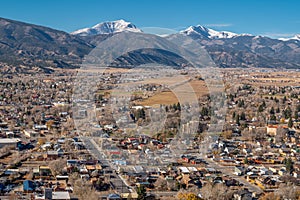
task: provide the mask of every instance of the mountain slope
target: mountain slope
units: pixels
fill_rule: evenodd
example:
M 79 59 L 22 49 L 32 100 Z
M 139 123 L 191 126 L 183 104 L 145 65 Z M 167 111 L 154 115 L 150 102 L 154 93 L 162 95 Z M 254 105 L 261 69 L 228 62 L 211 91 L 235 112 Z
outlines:
M 34 67 L 35 66 L 40 68 L 59 67 L 67 67 L 78 66 L 82 57 L 88 53 L 93 47 L 92 45 L 77 37 L 64 32 L 41 26 L 34 25 L 7 19 L 0 18 L 0 60 L 3 68 L 5 64 L 14 67 L 21 65 Z

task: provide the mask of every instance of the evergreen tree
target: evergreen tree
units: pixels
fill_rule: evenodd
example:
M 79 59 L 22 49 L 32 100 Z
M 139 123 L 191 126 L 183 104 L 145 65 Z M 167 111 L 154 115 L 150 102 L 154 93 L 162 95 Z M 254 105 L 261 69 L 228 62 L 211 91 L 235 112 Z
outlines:
M 236 114 L 235 110 L 232 115 L 232 119 L 235 119 Z
M 136 119 L 141 119 L 139 118 L 144 119 L 145 119 L 145 112 L 143 108 L 142 109 L 138 109 L 136 112 Z
M 209 111 L 207 107 L 202 107 L 201 113 L 199 113 L 203 116 L 208 116 L 209 115 Z
M 248 164 L 249 162 L 247 157 L 245 157 L 244 160 L 244 164 Z
M 234 97 L 231 93 L 229 96 L 230 101 L 234 101 Z
M 264 106 L 261 104 L 258 108 L 258 112 L 263 112 L 264 110 Z
M 181 106 L 179 102 L 177 104 L 177 110 L 181 111 Z
M 244 100 L 239 100 L 238 103 L 238 107 L 243 107 L 244 105 Z
M 139 186 L 137 189 L 138 199 L 141 200 L 145 200 L 146 198 L 146 190 L 144 186 Z
M 283 100 L 282 98 L 282 103 L 285 104 L 287 100 L 286 96 L 284 96 Z
M 240 117 L 238 113 L 236 116 L 236 120 L 235 118 L 236 122 L 237 123 L 235 124 L 240 125 Z
M 287 118 L 291 118 L 292 112 L 291 108 L 289 107 L 286 108 L 288 109 L 283 110 L 283 114 L 284 118 L 289 119 Z
M 293 124 L 292 118 L 289 118 L 288 125 L 289 128 L 292 128 Z
M 276 116 L 274 114 L 270 116 L 270 120 L 272 121 L 276 121 Z
M 246 116 L 244 112 L 242 112 L 240 118 L 242 120 L 246 120 Z
M 278 107 L 277 106 L 276 113 L 280 113 L 280 108 Z
M 285 157 L 284 162 L 285 166 L 288 173 L 291 173 L 293 170 L 293 162 L 291 158 L 286 159 Z
M 270 114 L 273 115 L 275 114 L 274 107 L 271 107 Z
M 174 103 L 173 105 L 173 109 L 176 111 L 180 109 L 178 106 L 178 104 L 181 105 L 178 103 L 179 104 Z
M 299 116 L 298 115 L 298 111 L 295 111 L 294 114 L 294 118 L 297 120 Z
M 262 105 L 265 109 L 266 105 L 265 101 L 263 101 Z

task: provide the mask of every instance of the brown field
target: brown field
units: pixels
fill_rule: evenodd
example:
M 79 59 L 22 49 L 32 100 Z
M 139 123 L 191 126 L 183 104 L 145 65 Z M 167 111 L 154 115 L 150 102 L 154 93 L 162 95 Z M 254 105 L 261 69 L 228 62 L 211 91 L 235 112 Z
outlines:
M 181 75 L 173 75 L 175 76 L 165 77 L 151 78 L 140 81 L 129 83 L 120 84 L 119 87 L 121 88 L 131 84 L 135 85 L 146 84 L 150 84 L 165 85 L 167 88 L 160 91 L 156 91 L 154 94 L 150 94 L 149 98 L 143 96 L 143 92 L 139 91 L 134 92 L 130 91 L 130 92 L 122 90 L 117 88 L 114 90 L 107 90 L 99 92 L 103 94 L 107 92 L 117 96 L 130 96 L 134 94 L 142 95 L 144 99 L 142 100 L 136 101 L 136 104 L 147 106 L 164 105 L 169 105 L 181 102 L 181 103 L 194 102 L 200 97 L 208 94 L 208 89 L 204 80 L 192 79 L 190 77 Z
M 255 73 L 250 73 L 248 77 L 244 77 L 240 80 L 243 80 L 248 81 L 249 84 L 260 86 L 260 85 L 271 86 L 299 86 L 300 84 L 300 72 L 296 72 L 292 71 L 294 72 L 271 72 L 265 73 L 267 72 Z M 255 76 L 257 77 L 252 77 Z
M 188 82 L 177 86 L 168 91 L 164 91 L 156 93 L 155 95 L 148 98 L 142 101 L 137 103 L 145 106 L 166 105 L 170 105 L 178 102 L 185 103 L 190 102 L 188 103 L 194 102 L 200 97 L 204 95 L 208 94 L 208 90 L 206 86 L 204 81 L 196 80 L 192 80 Z M 177 79 L 172 79 L 175 80 Z
M 106 92 L 113 93 L 113 95 L 122 96 L 130 96 L 134 94 L 138 95 L 143 96 L 143 100 L 136 101 L 137 104 L 146 106 L 163 105 L 168 105 L 173 104 L 178 102 L 185 103 L 190 102 L 195 102 L 198 98 L 208 94 L 209 92 L 207 87 L 205 81 L 196 79 L 192 77 L 186 75 L 178 74 L 172 74 L 163 77 L 151 78 L 145 79 L 140 81 L 129 83 L 124 83 L 117 86 L 121 87 L 119 89 L 99 91 L 99 94 L 103 94 Z M 156 91 L 154 94 L 149 93 L 150 97 L 147 98 L 147 95 L 143 95 L 143 92 L 139 91 L 135 92 L 129 91 L 129 92 L 121 88 L 124 87 L 131 84 L 135 85 L 152 84 L 163 85 L 167 88 L 160 91 Z M 131 73 L 132 71 L 139 72 L 143 73 L 143 69 L 132 69 L 112 68 L 94 69 L 90 68 L 92 69 L 88 69 L 88 72 L 98 72 L 105 69 L 105 73 Z M 79 69 L 78 71 L 87 71 Z
M 170 91 L 163 91 L 165 92 L 161 92 L 151 97 L 140 102 L 137 102 L 138 104 L 146 106 L 164 105 L 168 105 L 173 104 L 178 102 L 178 100 L 174 93 Z

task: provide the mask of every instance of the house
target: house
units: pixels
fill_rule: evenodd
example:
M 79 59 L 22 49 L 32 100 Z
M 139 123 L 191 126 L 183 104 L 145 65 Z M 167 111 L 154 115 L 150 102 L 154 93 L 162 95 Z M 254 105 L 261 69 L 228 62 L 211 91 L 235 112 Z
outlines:
M 268 126 L 267 127 L 267 134 L 272 136 L 276 136 L 277 134 L 278 128 L 279 127 L 274 125 L 270 125 Z
M 272 175 L 272 171 L 267 169 L 267 168 L 262 167 L 261 169 L 260 167 L 260 171 L 259 174 L 262 175 Z
M 239 182 L 237 180 L 233 179 L 225 179 L 225 183 L 227 187 L 234 186 L 238 186 L 239 184 Z
M 46 143 L 41 146 L 42 149 L 46 151 L 52 148 L 52 144 L 49 142 Z
M 300 177 L 300 172 L 299 171 L 295 171 L 291 174 L 296 178 L 299 179 Z
M 34 130 L 37 131 L 48 130 L 48 129 L 47 125 L 34 125 Z
M 281 168 L 278 172 L 279 175 L 282 176 L 286 174 L 286 169 L 285 168 Z
M 225 147 L 224 152 L 227 152 L 225 153 L 230 154 L 234 152 L 235 148 L 236 147 L 232 147 L 228 146 L 229 147 Z
M 23 132 L 25 136 L 31 138 L 40 136 L 39 135 L 39 133 L 33 130 L 32 130 L 26 129 L 28 130 L 24 130 Z
M 193 156 L 189 155 L 182 155 L 181 158 L 186 162 L 190 162 L 195 159 Z
M 279 183 L 273 178 L 268 176 L 262 176 L 258 177 L 255 181 L 255 182 L 260 188 L 265 189 L 271 189 L 278 188 Z
M 187 167 L 179 167 L 179 171 L 180 170 L 182 174 L 189 174 L 190 172 Z
M 234 195 L 234 199 L 237 200 L 251 200 L 253 199 L 252 194 L 251 192 L 245 189 L 244 190 L 240 190 L 236 193 Z
M 122 199 L 138 199 L 138 194 L 136 193 L 122 193 L 121 195 Z
M 17 145 L 20 141 L 21 143 L 21 140 L 17 138 L 0 138 L 0 148 L 5 147 L 3 146 L 8 146 L 17 147 Z
M 56 159 L 59 157 L 58 152 L 59 151 L 47 151 L 47 152 L 44 156 L 45 159 L 55 160 Z
M 234 174 L 238 175 L 239 176 L 243 175 L 245 171 L 245 168 L 241 166 L 237 166 L 235 167 L 234 168 Z
M 107 125 L 105 125 L 104 128 L 106 130 L 113 130 L 115 126 L 111 124 Z
M 285 126 L 269 125 L 267 127 L 267 134 L 271 136 L 275 136 L 280 132 L 278 131 L 283 131 L 283 130 L 287 133 L 289 129 L 287 129 L 289 128 Z
M 187 167 L 190 172 L 197 172 L 198 170 L 194 167 Z
M 6 133 L 6 137 L 9 138 L 13 138 L 15 135 L 15 133 L 11 131 L 7 131 Z
M 277 173 L 279 169 L 277 169 L 274 167 L 269 167 L 269 169 L 272 173 L 276 174 Z
M 80 165 L 79 160 L 67 160 L 67 167 L 76 167 Z
M 110 194 L 107 196 L 107 200 L 121 200 L 121 196 L 118 194 L 112 193 L 114 194 Z
M 199 164 L 206 164 L 206 161 L 202 159 L 197 158 L 197 159 L 192 160 L 191 163 L 192 164 L 196 164 L 194 165 Z
M 81 142 L 74 142 L 73 145 L 74 143 L 75 150 L 81 150 L 85 148 L 84 144 Z
M 38 200 L 50 200 L 48 199 L 55 200 L 71 200 L 70 195 L 68 191 L 52 191 L 52 189 L 50 188 L 46 188 L 44 194 L 39 194 L 35 195 L 35 199 Z
M 34 182 L 30 180 L 27 180 L 23 181 L 23 191 L 26 193 L 31 193 L 35 191 L 36 186 L 35 182 Z
M 51 176 L 52 174 L 51 170 L 49 166 L 39 166 L 38 170 L 41 177 L 42 176 Z

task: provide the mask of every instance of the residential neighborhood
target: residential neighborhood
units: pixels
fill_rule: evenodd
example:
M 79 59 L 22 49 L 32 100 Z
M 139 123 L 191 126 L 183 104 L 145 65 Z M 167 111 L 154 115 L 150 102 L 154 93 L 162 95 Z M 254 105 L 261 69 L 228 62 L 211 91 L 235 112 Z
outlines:
M 140 84 L 138 90 L 130 100 L 129 106 L 124 109 L 128 116 L 115 120 L 110 108 L 111 91 L 115 84 L 123 84 L 120 80 L 121 72 L 108 73 L 101 79 L 106 84 L 100 84 L 93 101 L 96 108 L 96 118 L 82 126 L 75 120 L 83 120 L 84 124 L 89 115 L 89 106 L 87 101 L 75 99 L 72 95 L 72 83 L 77 76 L 74 71 L 67 76 L 63 73 L 41 76 L 29 75 L 21 79 L 16 76 L 3 76 L 0 81 L 1 92 L 0 97 L 0 180 L 1 199 L 85 199 L 87 195 L 91 199 L 185 199 L 188 194 L 200 199 L 269 199 L 274 196 L 283 199 L 297 199 L 300 195 L 300 102 L 299 73 L 285 71 L 285 76 L 298 76 L 291 81 L 282 81 L 278 71 L 263 71 L 251 70 L 239 71 L 226 69 L 222 73 L 226 89 L 226 101 L 222 103 L 227 110 L 226 115 L 218 114 L 219 119 L 223 117 L 225 122 L 221 132 L 208 133 L 212 117 L 209 94 L 204 93 L 199 97 L 200 107 L 199 118 L 182 126 L 180 118 L 182 109 L 189 109 L 190 105 L 175 101 L 169 104 L 162 103 L 158 107 L 152 106 L 149 100 L 162 92 L 168 92 L 166 85 L 157 83 Z M 154 108 L 167 114 L 163 129 L 158 132 L 139 131 L 137 127 L 146 126 L 149 121 L 149 113 Z M 181 131 L 188 134 L 186 138 L 177 139 L 176 135 Z M 196 123 L 197 129 L 196 133 L 191 133 Z M 76 103 L 81 109 L 73 108 Z M 141 76 L 139 81 L 145 80 Z

